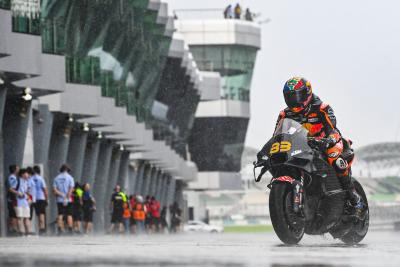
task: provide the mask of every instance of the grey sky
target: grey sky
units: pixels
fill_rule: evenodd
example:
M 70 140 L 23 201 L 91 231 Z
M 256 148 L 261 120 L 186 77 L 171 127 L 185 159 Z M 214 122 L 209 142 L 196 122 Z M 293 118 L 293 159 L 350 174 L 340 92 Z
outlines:
M 303 76 L 311 81 L 315 93 L 334 108 L 338 119 L 338 126 L 342 133 L 353 140 L 355 147 L 378 142 L 400 140 L 400 130 L 399 108 L 400 88 L 398 84 L 400 80 L 400 1 L 396 0 L 300 0 L 246 0 L 238 1 L 212 0 L 168 0 L 171 9 L 190 8 L 222 8 L 229 3 L 239 2 L 244 7 L 250 7 L 254 13 L 261 12 L 264 18 L 270 17 L 272 21 L 268 24 L 263 25 L 262 50 L 258 55 L 251 93 L 252 116 L 247 137 L 246 144 L 256 148 L 260 148 L 271 135 L 279 111 L 285 107 L 281 90 L 285 81 L 291 76 L 298 75 Z

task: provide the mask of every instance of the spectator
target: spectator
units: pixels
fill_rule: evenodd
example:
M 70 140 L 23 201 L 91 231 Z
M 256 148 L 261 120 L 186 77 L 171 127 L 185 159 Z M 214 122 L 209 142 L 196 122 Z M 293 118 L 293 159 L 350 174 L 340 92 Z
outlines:
M 91 195 L 90 190 L 90 186 L 87 182 L 83 187 L 84 191 L 82 198 L 83 202 L 83 214 L 84 230 L 85 234 L 88 234 L 92 232 L 93 226 L 93 213 L 96 209 L 96 203 L 94 197 Z
M 229 19 L 233 18 L 233 14 L 232 5 L 228 5 L 225 9 L 223 13 L 224 13 L 224 17 L 225 19 Z
M 123 205 L 123 218 L 125 233 L 128 234 L 129 234 L 130 230 L 131 212 L 130 208 L 129 210 L 129 206 L 128 202 L 124 202 Z
M 147 195 L 146 198 L 146 200 L 144 204 L 146 211 L 145 228 L 148 233 L 150 233 L 152 229 L 151 224 L 152 226 L 152 222 L 151 205 L 151 199 L 149 195 Z
M 83 191 L 78 182 L 75 185 L 72 195 L 72 199 L 73 203 L 72 207 L 73 211 L 73 229 L 76 234 L 81 234 L 81 228 L 82 214 L 83 198 L 82 200 L 83 195 Z
M 72 194 L 74 187 L 74 181 L 73 177 L 69 174 L 70 170 L 67 164 L 63 164 L 60 169 L 60 174 L 54 179 L 53 186 L 53 192 L 56 197 L 57 207 L 58 211 L 57 222 L 59 233 L 60 234 L 66 233 L 65 232 L 64 220 L 67 220 L 68 232 L 72 234 L 73 227 L 73 223 L 72 212 L 73 214 L 71 199 Z
M 159 231 L 160 215 L 160 202 L 156 200 L 155 196 L 151 197 L 150 208 L 151 215 L 152 219 L 152 230 L 153 232 L 157 232 Z
M 35 209 L 36 215 L 38 219 L 39 223 L 38 222 L 39 235 L 44 235 L 46 232 L 45 215 L 46 217 L 46 208 L 48 204 L 48 193 L 45 181 L 41 175 L 40 176 L 41 171 L 39 166 L 34 166 L 33 169 L 34 174 L 33 179 L 33 180 L 35 187 L 36 198 Z
M 9 169 L 10 174 L 6 182 L 5 189 L 6 187 L 7 193 L 7 197 L 8 219 L 8 229 L 9 235 L 14 235 L 18 234 L 18 222 L 16 214 L 15 209 L 17 205 L 17 199 L 19 184 L 20 180 L 17 178 L 19 171 L 19 167 L 16 165 L 11 165 L 10 164 Z
M 238 4 L 240 3 L 237 3 L 234 10 L 235 15 L 235 19 L 241 19 L 242 10 L 240 5 Z
M 123 202 L 127 202 L 127 198 L 125 194 L 121 191 L 121 187 L 117 184 L 111 197 L 110 208 L 112 210 L 111 223 L 108 233 L 112 233 L 114 232 L 115 224 L 119 225 L 118 226 L 119 232 L 122 233 L 123 231 L 123 224 L 122 226 L 123 220 L 123 210 L 124 212 L 123 206 Z
M 136 223 L 134 217 L 134 209 L 136 205 L 136 195 L 131 195 L 129 199 L 129 204 L 131 211 L 131 217 L 130 221 L 131 233 L 135 233 L 136 231 Z
M 253 15 L 250 10 L 251 9 L 247 8 L 245 14 L 245 20 L 248 21 L 253 21 Z
M 19 232 L 22 235 L 26 235 L 31 234 L 30 215 L 30 208 L 31 200 L 29 183 L 28 178 L 29 180 L 29 175 L 27 169 L 21 169 L 18 175 L 19 185 L 17 191 L 18 192 L 17 197 L 17 205 L 15 209 L 16 217 L 17 215 Z
M 146 208 L 143 202 L 143 200 L 142 196 L 137 196 L 136 201 L 135 207 L 133 209 L 133 215 L 136 225 L 137 231 L 138 233 L 142 233 L 145 232 L 145 224 L 146 212 Z
M 167 207 L 165 206 L 164 205 L 161 211 L 160 218 L 160 232 L 163 233 L 165 232 L 165 229 L 168 229 L 168 225 L 166 217 L 167 213 Z
M 171 224 L 171 231 L 169 232 L 175 233 L 179 231 L 181 222 L 181 214 L 182 212 L 177 202 L 174 202 L 174 204 L 170 206 L 171 221 L 170 226 Z
M 34 180 L 33 181 L 34 172 L 32 167 L 28 167 L 26 168 L 28 175 L 28 185 L 30 192 L 30 213 L 30 221 L 32 221 L 34 208 L 36 201 L 36 188 Z

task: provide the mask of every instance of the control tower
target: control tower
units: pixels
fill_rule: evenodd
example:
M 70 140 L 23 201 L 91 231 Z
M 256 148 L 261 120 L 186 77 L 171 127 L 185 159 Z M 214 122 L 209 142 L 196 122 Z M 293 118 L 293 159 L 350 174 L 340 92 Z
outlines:
M 222 18 L 222 12 L 218 14 L 221 18 L 215 20 L 215 16 L 205 16 L 190 10 L 178 13 L 179 18 L 175 23 L 177 29 L 184 37 L 202 75 L 203 82 L 200 87 L 201 95 L 201 101 L 198 106 L 189 143 L 189 149 L 192 160 L 197 164 L 199 170 L 198 181 L 190 183 L 189 188 L 196 192 L 203 193 L 202 199 L 204 199 L 204 193 L 211 191 L 214 195 L 219 191 L 232 191 L 241 190 L 242 186 L 240 174 L 241 160 L 250 114 L 250 96 L 251 84 L 257 53 L 261 46 L 261 31 L 258 23 L 237 19 L 226 19 Z M 194 215 L 190 216 L 190 195 L 189 198 L 189 216 L 197 219 L 205 219 L 200 216 L 196 216 L 197 212 L 193 210 Z M 202 203 L 208 207 L 210 203 Z

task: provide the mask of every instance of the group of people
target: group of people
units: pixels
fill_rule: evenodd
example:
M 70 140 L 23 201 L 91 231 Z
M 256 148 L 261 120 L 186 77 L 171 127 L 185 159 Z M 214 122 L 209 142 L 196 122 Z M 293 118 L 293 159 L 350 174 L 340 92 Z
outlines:
M 9 170 L 10 174 L 5 185 L 7 196 L 8 218 L 8 234 L 12 236 L 21 235 L 36 235 L 32 230 L 32 219 L 35 212 L 38 221 L 37 228 L 39 236 L 47 233 L 46 215 L 46 211 L 49 201 L 49 194 L 45 179 L 41 175 L 41 170 L 39 166 L 20 168 L 16 165 L 10 165 Z M 70 174 L 70 168 L 65 164 L 61 166 L 59 175 L 54 179 L 52 191 L 56 199 L 57 207 L 57 218 L 56 222 L 58 234 L 73 233 L 81 233 L 82 230 L 86 233 L 91 233 L 93 225 L 93 212 L 96 210 L 94 198 L 90 192 L 90 185 L 86 184 L 82 185 L 75 183 L 73 178 Z M 81 223 L 83 220 L 83 230 Z
M 122 188 L 118 185 L 114 188 L 114 192 L 111 197 L 110 205 L 111 213 L 111 224 L 108 233 L 111 234 L 117 231 L 119 233 L 133 234 L 152 233 L 164 233 L 168 227 L 167 218 L 167 207 L 165 206 L 161 208 L 160 202 L 153 196 L 148 196 L 144 199 L 139 195 L 132 195 L 128 197 L 121 189 Z
M 10 173 L 5 185 L 7 195 L 8 217 L 8 232 L 9 236 L 30 235 L 44 235 L 48 232 L 46 221 L 46 212 L 49 201 L 49 191 L 45 180 L 41 174 L 41 170 L 39 166 L 20 168 L 16 165 L 12 165 L 8 167 Z M 148 196 L 144 199 L 139 195 L 132 195 L 128 197 L 117 184 L 111 197 L 110 205 L 111 213 L 111 223 L 108 233 L 116 232 L 121 233 L 164 233 L 167 229 L 171 232 L 177 232 L 181 224 L 182 212 L 176 202 L 170 206 L 170 228 L 167 222 L 167 206 L 161 207 L 161 203 L 153 196 Z M 55 226 L 53 232 L 59 235 L 70 234 L 90 234 L 93 230 L 93 216 L 96 209 L 96 202 L 91 192 L 91 187 L 88 183 L 82 184 L 75 182 L 70 173 L 71 169 L 64 163 L 60 169 L 52 184 L 52 190 L 57 206 L 57 217 L 54 223 L 49 224 Z M 32 231 L 32 220 L 36 213 L 37 227 L 37 233 Z
M 6 193 L 8 213 L 8 231 L 10 235 L 27 235 L 32 234 L 31 223 L 34 210 L 38 218 L 38 229 L 39 234 L 44 234 L 46 225 L 45 220 L 46 212 L 46 208 L 48 204 L 48 192 L 45 181 L 40 174 L 40 167 L 37 166 L 20 169 L 17 165 L 11 165 L 9 168 L 10 175 L 6 181 Z
M 93 226 L 93 213 L 96 209 L 96 202 L 90 190 L 91 189 L 90 184 L 86 183 L 82 185 L 74 181 L 74 178 L 70 175 L 71 169 L 65 164 L 61 166 L 59 175 L 54 179 L 53 186 L 53 192 L 56 197 L 57 207 L 57 233 L 61 235 L 74 233 L 79 234 L 83 233 L 88 234 L 92 232 Z M 82 227 L 82 221 L 83 223 L 83 230 Z
M 223 14 L 225 19 L 242 19 L 242 8 L 238 2 L 233 8 L 233 5 L 228 5 L 224 10 Z M 244 14 L 244 19 L 248 21 L 253 21 L 254 16 L 252 12 L 251 12 L 249 8 L 246 8 L 246 10 Z

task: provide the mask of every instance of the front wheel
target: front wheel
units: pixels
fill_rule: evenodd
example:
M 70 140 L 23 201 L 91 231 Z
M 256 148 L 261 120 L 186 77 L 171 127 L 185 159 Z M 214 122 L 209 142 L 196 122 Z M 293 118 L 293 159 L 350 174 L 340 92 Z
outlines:
M 304 219 L 293 211 L 293 194 L 292 185 L 288 183 L 275 183 L 272 187 L 269 199 L 269 203 L 270 215 L 273 227 L 275 232 L 281 241 L 286 244 L 297 244 L 302 238 L 304 234 Z
M 364 205 L 366 205 L 365 213 L 364 214 L 363 219 L 359 219 L 352 227 L 352 228 L 347 234 L 340 238 L 345 243 L 350 245 L 355 244 L 356 244 L 362 241 L 366 235 L 368 231 L 369 225 L 369 211 L 367 198 L 362 186 L 361 185 L 357 180 L 353 179 L 353 182 L 356 190 L 358 194 L 362 197 Z

